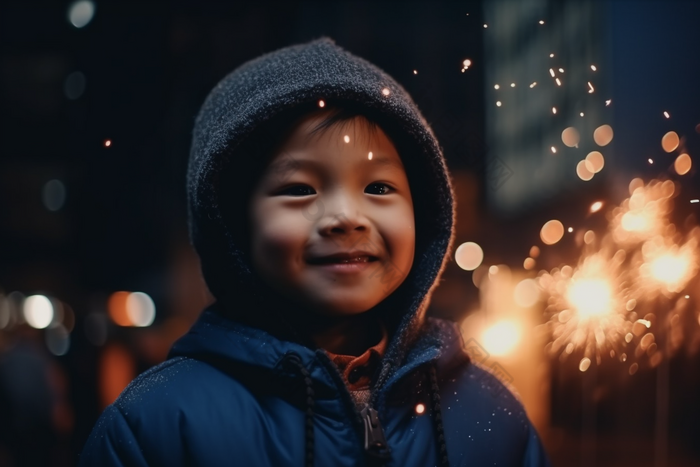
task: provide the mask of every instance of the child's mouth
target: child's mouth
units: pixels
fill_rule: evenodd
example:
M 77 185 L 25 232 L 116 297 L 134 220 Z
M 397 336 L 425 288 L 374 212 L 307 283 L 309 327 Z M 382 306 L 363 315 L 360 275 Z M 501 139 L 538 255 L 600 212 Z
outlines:
M 377 261 L 377 257 L 369 255 L 345 254 L 340 254 L 331 256 L 312 258 L 308 260 L 309 264 L 321 266 L 328 270 L 335 272 L 360 272 L 367 268 L 369 263 Z

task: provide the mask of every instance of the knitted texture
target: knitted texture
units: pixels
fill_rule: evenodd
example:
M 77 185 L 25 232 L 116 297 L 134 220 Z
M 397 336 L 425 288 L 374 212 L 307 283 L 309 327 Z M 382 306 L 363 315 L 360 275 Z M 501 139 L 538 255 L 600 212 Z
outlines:
M 400 287 L 384 300 L 383 318 L 388 325 L 390 341 L 380 378 L 386 380 L 401 361 L 422 327 L 430 296 L 448 259 L 454 239 L 454 196 L 442 151 L 430 127 L 404 88 L 379 68 L 337 46 L 332 39 L 324 37 L 308 43 L 291 46 L 266 54 L 244 64 L 222 79 L 209 94 L 196 118 L 188 170 L 188 199 L 190 238 L 201 259 L 203 276 L 212 294 L 219 299 L 226 294 L 239 298 L 233 303 L 246 303 L 251 309 L 243 313 L 262 313 L 284 304 L 253 273 L 246 246 L 237 244 L 230 226 L 224 217 L 218 184 L 218 177 L 225 163 L 236 166 L 239 155 L 236 150 L 257 127 L 282 112 L 323 99 L 329 101 L 352 102 L 381 116 L 382 128 L 391 127 L 391 134 L 406 168 L 415 203 L 421 203 L 421 209 L 416 208 L 416 250 L 412 269 Z M 246 212 L 234 213 L 238 222 L 246 224 Z

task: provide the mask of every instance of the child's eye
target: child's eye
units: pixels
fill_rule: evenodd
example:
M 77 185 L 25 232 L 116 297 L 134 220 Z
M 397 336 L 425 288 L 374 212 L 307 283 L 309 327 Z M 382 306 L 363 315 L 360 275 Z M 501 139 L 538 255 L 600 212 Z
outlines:
M 379 190 L 383 189 L 383 193 L 376 193 L 379 194 L 386 194 L 390 191 L 395 189 L 392 187 L 384 183 L 373 183 L 368 186 L 368 188 L 379 187 Z
M 313 188 L 303 185 L 299 185 L 291 187 L 284 190 L 279 193 L 280 195 L 301 196 L 305 196 L 315 194 Z

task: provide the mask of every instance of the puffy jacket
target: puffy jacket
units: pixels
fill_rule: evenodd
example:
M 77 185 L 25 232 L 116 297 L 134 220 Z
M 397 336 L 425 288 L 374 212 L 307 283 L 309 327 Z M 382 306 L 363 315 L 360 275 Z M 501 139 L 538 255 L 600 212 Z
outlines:
M 189 225 L 192 244 L 200 256 L 204 278 L 218 302 L 204 311 L 189 332 L 175 343 L 166 361 L 137 377 L 99 419 L 81 455 L 80 466 L 367 466 L 541 466 L 549 465 L 537 435 L 519 402 L 496 377 L 469 360 L 457 324 L 425 316 L 431 295 L 450 256 L 454 239 L 454 195 L 443 156 L 431 129 L 405 90 L 381 69 L 339 47 L 326 37 L 312 42 L 284 48 L 248 62 L 225 77 L 209 94 L 195 122 L 188 174 Z M 253 270 L 245 239 L 245 204 L 230 204 L 232 185 L 245 194 L 261 165 L 254 162 L 257 152 L 246 143 L 256 140 L 255 131 L 286 112 L 316 103 L 319 99 L 362 106 L 393 140 L 404 163 L 413 196 L 416 231 L 415 261 L 405 281 L 388 297 L 371 310 L 387 326 L 388 345 L 372 381 L 369 404 L 357 408 L 338 369 L 326 353 L 304 335 L 304 322 L 289 322 L 289 316 L 312 316 L 269 288 Z

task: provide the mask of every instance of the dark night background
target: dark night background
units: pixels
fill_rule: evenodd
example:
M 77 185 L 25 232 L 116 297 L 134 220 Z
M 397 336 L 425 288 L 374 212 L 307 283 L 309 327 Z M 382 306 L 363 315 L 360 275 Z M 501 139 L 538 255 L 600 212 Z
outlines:
M 700 9 L 696 2 L 611 2 L 606 13 L 611 93 L 615 103 L 615 172 L 587 192 L 574 187 L 526 212 L 506 218 L 489 211 L 484 181 L 488 148 L 485 142 L 485 84 L 482 2 L 231 2 L 215 1 L 135 2 L 97 1 L 93 20 L 81 29 L 66 20 L 70 1 L 0 3 L 0 293 L 44 294 L 62 301 L 73 317 L 69 351 L 59 357 L 47 352 L 42 332 L 24 325 L 0 330 L 0 382 L 7 387 L 25 387 L 24 397 L 12 400 L 12 389 L 0 389 L 0 466 L 73 465 L 108 397 L 109 389 L 162 361 L 173 341 L 184 333 L 210 298 L 200 277 L 196 255 L 188 246 L 185 195 L 185 172 L 195 114 L 211 88 L 233 68 L 267 51 L 328 35 L 340 46 L 376 64 L 398 80 L 415 99 L 440 140 L 455 181 L 458 200 L 457 244 L 474 240 L 483 246 L 487 262 L 520 266 L 543 221 L 583 209 L 597 196 L 612 196 L 624 190 L 632 177 L 657 175 L 644 161 L 660 152 L 657 134 L 673 129 L 688 135 L 686 145 L 692 157 L 700 151 L 695 125 L 700 124 L 700 67 L 696 58 Z M 580 465 L 582 439 L 598 439 L 599 465 L 652 465 L 653 407 L 655 372 L 640 373 L 633 387 L 627 379 L 599 392 L 595 435 L 581 430 L 580 390 L 588 384 L 576 373 L 568 384 L 562 371 L 552 370 L 551 431 L 542 434 L 555 465 Z M 670 465 L 697 465 L 700 459 L 697 443 L 700 381 L 697 355 L 687 354 L 671 360 Z M 105 314 L 110 294 L 119 290 L 143 291 L 152 297 L 158 314 L 148 329 L 103 325 L 106 336 L 90 338 L 95 316 Z M 479 293 L 466 272 L 451 263 L 430 309 L 433 314 L 459 320 L 478 305 Z M 54 212 L 42 203 L 42 191 L 49 180 L 59 180 L 65 185 L 65 203 Z M 77 70 L 85 75 L 84 92 L 68 98 L 66 78 Z M 2 365 L 3 353 L 20 341 L 28 348 L 15 363 Z M 656 117 L 666 109 L 675 106 L 673 125 Z M 698 181 L 691 179 L 683 186 L 698 197 Z M 564 241 L 554 258 L 572 256 Z M 110 377 L 107 367 L 114 362 L 125 371 Z M 626 445 L 639 456 L 620 454 L 619 445 Z M 465 73 L 459 72 L 465 57 L 474 63 Z

